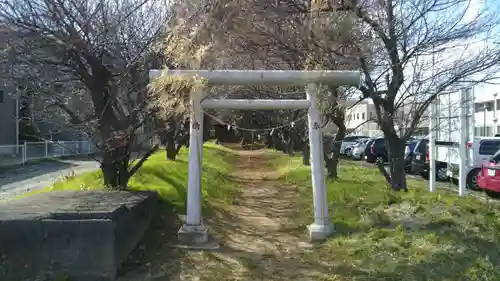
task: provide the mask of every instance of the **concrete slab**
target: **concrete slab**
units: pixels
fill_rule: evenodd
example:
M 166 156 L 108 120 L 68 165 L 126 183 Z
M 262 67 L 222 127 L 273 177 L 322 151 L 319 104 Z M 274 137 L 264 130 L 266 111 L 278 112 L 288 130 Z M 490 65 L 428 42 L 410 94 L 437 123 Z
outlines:
M 148 227 L 158 203 L 158 195 L 153 192 L 56 191 L 36 195 L 0 204 L 0 280 L 22 280 L 35 277 L 53 278 L 58 276 L 73 278 L 70 280 L 113 280 L 120 265 L 135 247 Z

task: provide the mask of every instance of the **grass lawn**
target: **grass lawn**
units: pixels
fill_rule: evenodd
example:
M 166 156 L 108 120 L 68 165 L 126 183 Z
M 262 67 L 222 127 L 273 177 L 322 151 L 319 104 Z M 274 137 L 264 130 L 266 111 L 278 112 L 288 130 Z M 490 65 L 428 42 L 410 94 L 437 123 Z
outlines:
M 315 274 L 313 280 L 386 280 L 423 281 L 500 280 L 500 204 L 469 196 L 462 198 L 448 191 L 428 192 L 426 182 L 410 179 L 408 193 L 391 191 L 376 168 L 364 167 L 353 161 L 342 161 L 340 167 L 340 179 L 327 184 L 329 211 L 336 229 L 335 235 L 323 243 L 288 253 L 291 257 L 283 258 L 287 251 L 279 254 L 267 254 L 257 250 L 233 250 L 230 265 L 225 267 L 219 258 L 208 265 L 210 253 L 201 254 L 202 259 L 193 259 L 193 255 L 170 249 L 165 243 L 166 226 L 173 223 L 169 217 L 160 218 L 153 223 L 145 242 L 125 264 L 125 268 L 144 268 L 150 271 L 150 264 L 158 264 L 172 276 L 186 269 L 175 269 L 181 262 L 184 268 L 194 267 L 201 276 L 199 280 L 257 280 L 267 270 L 273 269 L 271 276 L 280 273 L 282 278 L 271 278 L 259 280 L 303 280 L 292 278 L 293 272 L 308 269 Z M 312 222 L 313 214 L 310 167 L 303 166 L 301 157 L 292 157 L 270 150 L 257 154 L 239 155 L 232 150 L 209 143 L 204 146 L 203 177 L 204 214 L 215 232 L 228 232 L 227 237 L 238 238 L 236 245 L 262 247 L 259 243 L 269 242 L 269 246 L 287 244 L 275 237 L 304 239 L 307 225 Z M 153 155 L 130 181 L 130 187 L 135 190 L 157 190 L 164 201 L 174 204 L 180 213 L 184 213 L 187 179 L 187 149 L 182 149 L 177 161 L 165 160 L 164 151 Z M 67 189 L 98 189 L 103 187 L 100 171 L 66 179 L 38 192 Z M 261 233 L 273 233 L 265 223 L 283 217 L 292 212 L 292 224 L 270 235 Z M 241 267 L 246 267 L 249 273 L 248 279 L 231 276 Z M 223 215 L 219 225 L 215 216 L 209 213 L 213 206 L 218 215 Z M 260 215 L 269 214 L 254 220 L 247 214 L 249 210 Z M 236 257 L 242 255 L 253 258 L 251 263 Z M 241 209 L 241 214 L 232 221 L 227 218 L 236 214 Z M 274 167 L 277 171 L 277 179 L 271 176 Z M 278 204 L 285 209 L 282 214 L 277 210 Z M 125 280 L 145 280 L 140 277 Z M 233 266 L 238 258 L 240 266 Z M 294 239 L 288 245 L 296 244 Z M 216 277 L 210 279 L 208 273 Z M 240 228 L 249 232 L 242 233 Z
M 329 212 L 337 230 L 334 237 L 313 250 L 304 253 L 302 258 L 305 263 L 323 264 L 326 270 L 318 280 L 447 280 L 451 281 L 464 280 L 500 280 L 500 205 L 469 196 L 462 198 L 445 190 L 429 194 L 426 182 L 409 179 L 410 191 L 397 193 L 392 191 L 385 185 L 382 177 L 375 168 L 363 167 L 353 161 L 342 161 L 340 168 L 340 180 L 327 183 Z M 302 166 L 300 157 L 290 158 L 282 156 L 276 158 L 275 164 L 280 170 L 283 180 L 296 186 L 298 190 L 297 203 L 298 209 L 296 222 L 302 229 L 311 222 L 313 215 L 310 176 L 310 167 Z
M 188 177 L 188 150 L 183 147 L 175 161 L 166 160 L 164 151 L 160 151 L 153 155 L 145 162 L 143 166 L 130 180 L 129 184 L 130 190 L 153 190 L 157 191 L 162 199 L 174 205 L 182 213 L 185 208 L 186 192 Z M 214 203 L 218 202 L 226 204 L 231 204 L 236 191 L 235 187 L 229 177 L 232 168 L 231 161 L 235 153 L 229 149 L 210 143 L 204 144 L 203 165 L 203 174 L 202 178 L 203 182 L 203 195 L 206 200 Z M 27 196 L 42 192 L 46 192 L 60 190 L 97 190 L 103 188 L 102 172 L 98 171 L 77 176 L 64 178 L 43 189 L 28 193 L 22 196 Z

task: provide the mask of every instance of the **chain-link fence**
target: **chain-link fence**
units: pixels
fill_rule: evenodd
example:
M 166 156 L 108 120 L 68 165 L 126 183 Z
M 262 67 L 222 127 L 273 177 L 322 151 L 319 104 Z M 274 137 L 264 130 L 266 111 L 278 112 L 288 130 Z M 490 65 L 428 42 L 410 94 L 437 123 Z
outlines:
M 43 142 L 26 142 L 22 145 L 0 145 L 0 166 L 15 165 L 23 164 L 29 161 L 48 158 L 55 158 L 67 156 L 87 155 L 98 151 L 96 147 L 91 141 L 47 141 Z
M 92 142 L 88 141 L 47 141 L 45 142 L 25 142 L 24 144 L 25 158 L 24 156 L 25 161 L 47 158 L 54 158 L 66 156 L 85 155 L 93 153 L 97 151 L 96 147 Z

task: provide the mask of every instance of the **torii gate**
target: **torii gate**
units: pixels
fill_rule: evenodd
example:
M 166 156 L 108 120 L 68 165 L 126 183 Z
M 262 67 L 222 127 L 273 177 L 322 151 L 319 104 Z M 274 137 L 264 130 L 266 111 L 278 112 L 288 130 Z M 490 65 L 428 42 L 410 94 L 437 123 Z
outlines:
M 358 85 L 360 81 L 360 71 L 315 71 L 249 70 L 150 70 L 150 79 L 154 79 L 164 75 L 175 75 L 187 77 L 198 77 L 205 80 L 208 86 L 213 85 L 306 85 L 306 100 L 294 100 L 224 99 L 207 99 L 202 101 L 203 89 L 191 95 L 189 162 L 187 200 L 187 217 L 185 223 L 178 232 L 178 237 L 181 242 L 190 245 L 199 245 L 208 242 L 208 229 L 203 224 L 201 214 L 201 175 L 203 135 L 203 108 L 210 109 L 243 109 L 247 110 L 256 109 L 268 110 L 275 109 L 308 109 L 308 122 L 312 178 L 314 213 L 314 222 L 308 226 L 310 240 L 323 240 L 332 234 L 333 227 L 328 218 L 328 213 L 322 141 L 321 118 L 317 103 L 318 84 L 335 85 Z

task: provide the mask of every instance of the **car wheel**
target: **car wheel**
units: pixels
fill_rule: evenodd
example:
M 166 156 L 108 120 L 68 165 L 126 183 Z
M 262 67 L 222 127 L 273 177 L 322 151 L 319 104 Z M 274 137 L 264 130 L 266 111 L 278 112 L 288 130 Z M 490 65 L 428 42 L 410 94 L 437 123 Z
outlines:
M 486 189 L 485 191 L 486 193 L 489 197 L 497 199 L 500 198 L 500 192 L 498 192 Z
M 436 172 L 436 180 L 439 181 L 446 181 L 448 179 L 447 172 L 447 167 L 443 166 L 439 167 L 437 167 Z
M 451 178 L 451 182 L 455 185 L 459 185 L 459 180 L 455 178 Z
M 385 161 L 383 160 L 385 160 L 383 156 L 380 156 L 376 157 L 375 163 L 385 163 Z
M 466 188 L 473 190 L 478 190 L 480 189 L 478 183 L 478 177 L 480 170 L 481 169 L 475 169 L 471 171 L 470 171 L 466 179 Z
M 426 180 L 430 179 L 429 178 L 429 173 L 427 172 L 420 172 L 420 174 L 419 172 L 420 176 Z

